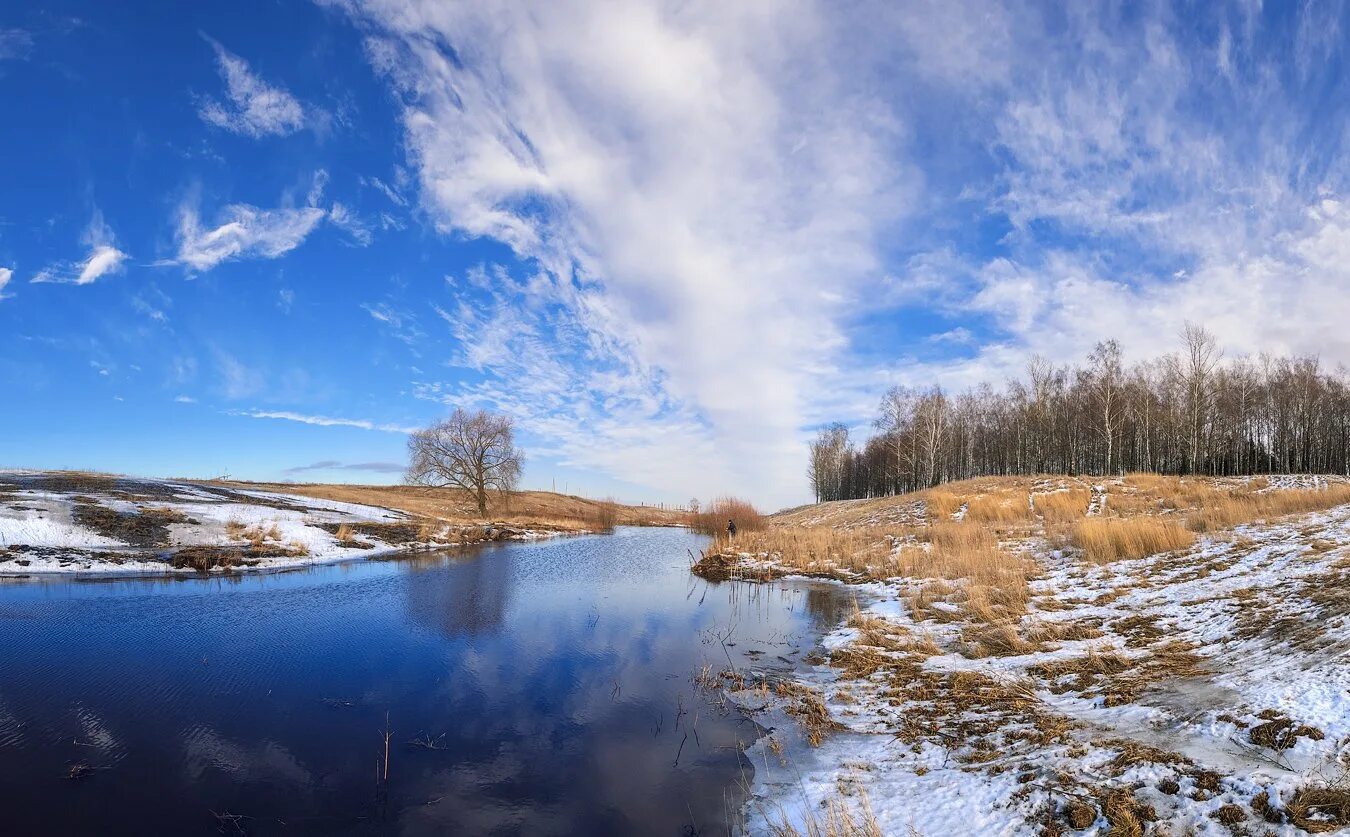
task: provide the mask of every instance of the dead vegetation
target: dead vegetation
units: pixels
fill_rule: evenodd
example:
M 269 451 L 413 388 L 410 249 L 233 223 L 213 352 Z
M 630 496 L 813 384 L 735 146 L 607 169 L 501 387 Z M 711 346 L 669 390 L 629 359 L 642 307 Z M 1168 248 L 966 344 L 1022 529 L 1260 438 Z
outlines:
M 433 520 L 450 525 L 482 525 L 484 521 L 478 515 L 474 498 L 467 492 L 454 489 L 403 485 L 381 486 L 334 484 L 253 483 L 233 481 L 203 481 L 192 483 L 205 490 L 243 490 L 278 492 L 335 501 L 369 505 L 401 511 L 415 518 Z M 556 531 L 590 531 L 590 521 L 611 515 L 604 507 L 611 502 L 545 491 L 517 491 L 503 497 L 501 505 L 492 511 L 493 522 L 525 529 Z M 613 503 L 614 523 L 619 526 L 663 526 L 686 525 L 689 514 L 683 509 Z
M 74 503 L 72 516 L 78 524 L 89 528 L 102 535 L 136 547 L 161 547 L 170 545 L 170 528 L 171 524 L 188 522 L 187 516 L 176 510 L 164 507 L 142 507 L 134 511 L 120 512 L 91 499 Z
M 1317 741 L 1323 740 L 1324 734 L 1321 730 L 1308 725 L 1298 724 L 1281 713 L 1274 710 L 1264 710 L 1259 716 L 1264 722 L 1248 729 L 1248 738 L 1251 743 L 1274 750 L 1281 751 L 1293 747 L 1301 736 Z
M 620 506 L 612 497 L 599 501 L 588 522 L 588 528 L 593 531 L 603 533 L 613 532 L 620 519 Z
M 1296 480 L 1244 480 L 1131 475 L 1094 484 L 1068 477 L 979 479 L 890 500 L 897 513 L 889 516 L 880 500 L 842 501 L 771 516 L 768 527 L 709 550 L 704 560 L 724 577 L 772 578 L 791 573 L 857 582 L 880 581 L 904 604 L 894 616 L 856 610 L 847 623 L 857 634 L 822 660 L 837 671 L 820 719 L 834 711 L 858 731 L 888 731 L 904 751 L 927 754 L 939 747 L 948 763 L 963 771 L 997 773 L 1016 769 L 1029 794 L 1047 790 L 1052 798 L 1035 815 L 1045 835 L 1097 827 L 1116 836 L 1165 832 L 1163 821 L 1192 802 L 1215 801 L 1202 812 L 1215 826 L 1243 834 L 1263 820 L 1319 833 L 1350 826 L 1350 799 L 1336 784 L 1308 786 L 1283 799 L 1260 794 L 1241 805 L 1242 774 L 1225 775 L 1138 740 L 1110 741 L 1090 718 L 1072 720 L 1061 706 L 1170 706 L 1169 700 L 1210 700 L 1208 675 L 1228 664 L 1223 645 L 1259 637 L 1301 650 L 1327 648 L 1322 620 L 1350 614 L 1350 548 L 1322 522 L 1283 522 L 1277 536 L 1230 527 L 1350 503 L 1350 485 Z M 1220 703 L 1248 720 L 1233 718 L 1238 743 L 1256 758 L 1280 764 L 1286 751 L 1326 737 L 1317 727 L 1269 710 L 1252 719 L 1250 708 Z M 1218 641 L 1187 626 L 1192 612 L 1222 624 L 1231 612 L 1234 628 Z M 1266 569 L 1304 560 L 1321 562 L 1293 579 Z M 1146 785 L 1125 775 L 1141 763 L 1160 766 Z M 1046 692 L 1084 699 L 1060 704 Z M 1086 761 L 1092 749 L 1116 752 Z M 1289 609 L 1287 596 L 1297 594 L 1302 606 Z M 906 766 L 919 775 L 933 767 Z
M 1203 672 L 1202 660 L 1193 647 L 1181 642 L 1172 642 L 1135 657 L 1109 648 L 1101 651 L 1092 649 L 1084 656 L 1036 663 L 1028 667 L 1028 673 L 1045 680 L 1050 691 L 1057 693 L 1074 692 L 1088 696 L 1101 697 L 1106 707 L 1134 703 L 1147 688 L 1172 678 L 1194 676 Z
M 780 810 L 773 816 L 766 816 L 770 834 L 774 837 L 883 837 L 883 832 L 876 818 L 866 793 L 860 789 L 844 787 L 835 794 L 822 801 L 818 808 L 805 810 L 795 819 Z M 856 799 L 856 805 L 849 802 L 851 798 Z M 802 828 L 797 827 L 796 821 L 801 822 Z
M 732 497 L 719 497 L 690 515 L 689 524 L 692 531 L 722 540 L 729 539 L 728 522 L 734 522 L 738 539 L 741 535 L 760 531 L 765 528 L 765 520 L 762 514 L 748 501 Z
M 1035 510 L 1047 524 L 1059 524 L 1070 523 L 1083 518 L 1086 514 L 1092 493 L 1086 488 L 1075 488 L 1032 495 Z
M 1146 517 L 1130 518 L 1090 518 L 1079 521 L 1072 530 L 1072 544 L 1082 550 L 1085 559 L 1097 563 L 1136 559 L 1158 553 L 1189 548 L 1195 541 L 1194 534 L 1175 523 Z
M 1297 791 L 1286 807 L 1290 821 L 1303 830 L 1312 833 L 1324 833 L 1337 831 L 1350 825 L 1350 788 L 1342 784 L 1323 787 L 1304 787 Z

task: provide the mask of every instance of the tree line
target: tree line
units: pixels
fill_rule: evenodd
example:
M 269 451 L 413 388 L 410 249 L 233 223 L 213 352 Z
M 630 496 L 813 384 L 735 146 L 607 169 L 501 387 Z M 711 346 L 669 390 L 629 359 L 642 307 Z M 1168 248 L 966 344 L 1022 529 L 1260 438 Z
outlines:
M 938 385 L 925 388 L 894 387 L 883 396 L 874 425 L 876 433 L 859 445 L 843 423 L 824 427 L 810 444 L 808 473 L 817 501 L 885 496 L 978 476 L 1053 473 L 1099 475 L 1136 471 L 1176 474 L 1245 475 L 1264 473 L 1350 473 L 1350 384 L 1345 369 L 1325 370 L 1317 357 L 1224 357 L 1213 335 L 1201 326 L 1186 324 L 1177 352 L 1126 367 L 1116 340 L 1098 342 L 1082 366 L 1056 366 L 1038 356 L 1029 361 L 1025 379 L 1011 379 L 1000 392 L 987 383 L 953 396 Z

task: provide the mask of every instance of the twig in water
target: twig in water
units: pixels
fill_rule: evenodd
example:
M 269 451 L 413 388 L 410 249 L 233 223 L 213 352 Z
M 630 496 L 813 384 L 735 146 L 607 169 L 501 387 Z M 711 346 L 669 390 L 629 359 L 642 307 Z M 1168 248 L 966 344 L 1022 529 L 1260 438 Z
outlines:
M 86 763 L 79 762 L 69 764 L 65 778 L 69 780 L 77 780 L 86 778 L 94 774 L 95 768 Z
M 392 734 L 389 725 L 389 713 L 386 711 L 386 725 L 383 732 L 384 748 L 383 774 L 382 781 L 387 785 L 389 770 L 389 762 L 390 742 Z
M 412 739 L 406 743 L 410 746 L 417 747 L 428 750 L 443 750 L 450 749 L 443 743 L 446 733 L 443 733 L 433 738 L 430 734 L 425 734 L 421 737 Z
M 243 826 L 243 822 L 251 818 L 244 815 L 236 814 L 225 812 L 216 812 L 212 810 L 210 812 L 217 821 L 218 830 L 223 832 L 228 829 L 238 834 L 245 834 L 246 832 Z

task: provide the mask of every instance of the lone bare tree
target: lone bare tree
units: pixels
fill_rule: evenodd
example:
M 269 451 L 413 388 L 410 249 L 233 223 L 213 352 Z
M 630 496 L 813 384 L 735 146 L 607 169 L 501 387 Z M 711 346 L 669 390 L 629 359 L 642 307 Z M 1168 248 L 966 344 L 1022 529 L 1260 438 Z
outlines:
M 514 422 L 511 417 L 479 410 L 471 412 L 458 407 L 448 418 L 412 434 L 408 440 L 409 464 L 405 477 L 406 483 L 438 487 L 461 488 L 474 496 L 480 516 L 486 516 L 489 491 L 508 492 L 517 488 L 525 454 L 514 445 Z

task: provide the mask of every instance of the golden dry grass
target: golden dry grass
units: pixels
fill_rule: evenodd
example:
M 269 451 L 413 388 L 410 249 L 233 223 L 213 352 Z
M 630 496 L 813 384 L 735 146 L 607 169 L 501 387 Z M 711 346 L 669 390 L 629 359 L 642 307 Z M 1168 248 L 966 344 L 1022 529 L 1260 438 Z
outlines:
M 1072 532 L 1072 544 L 1082 550 L 1085 559 L 1095 563 L 1101 563 L 1138 558 L 1157 553 L 1189 548 L 1194 542 L 1196 535 L 1175 523 L 1144 517 L 1131 518 L 1085 518 L 1074 526 Z
M 947 491 L 935 490 L 929 493 L 926 502 L 926 508 L 930 519 L 949 518 L 961 507 L 962 501 L 959 497 Z
M 826 527 L 773 527 L 741 536 L 732 544 L 715 543 L 695 569 L 709 578 L 742 577 L 734 571 L 734 555 L 742 553 L 772 561 L 779 571 L 822 576 L 874 579 L 907 578 L 961 583 L 944 591 L 944 597 L 956 592 L 962 613 L 981 622 L 994 622 L 1025 614 L 1030 596 L 1028 581 L 1037 569 L 1033 560 L 1004 551 L 992 529 L 972 521 L 941 520 L 921 529 L 834 529 Z
M 712 501 L 697 514 L 691 516 L 689 525 L 693 531 L 717 538 L 726 538 L 728 534 L 727 527 L 729 521 L 734 521 L 738 534 L 755 532 L 765 528 L 765 517 L 748 501 L 732 497 L 721 497 Z
M 1033 495 L 1035 510 L 1047 524 L 1071 523 L 1083 518 L 1086 514 L 1092 493 L 1087 489 L 1072 489 Z
M 431 519 L 446 523 L 480 523 L 475 503 L 468 493 L 458 490 L 399 485 L 387 486 L 327 484 L 252 483 L 231 481 L 207 483 L 249 490 L 271 491 L 343 502 L 371 505 L 403 511 L 418 518 Z M 504 500 L 489 510 L 491 520 L 518 527 L 567 531 L 589 530 L 593 521 L 610 516 L 611 502 L 541 491 L 523 491 L 510 493 Z M 613 503 L 614 525 L 686 525 L 689 516 L 685 511 L 648 506 L 636 506 Z
M 1229 493 L 1215 492 L 1218 496 L 1210 495 L 1199 509 L 1188 516 L 1186 525 L 1194 531 L 1205 532 L 1227 528 L 1246 523 L 1289 515 L 1323 510 L 1350 502 L 1350 485 L 1333 485 L 1321 490 L 1306 489 L 1262 492 L 1233 492 Z
M 1009 492 L 996 495 L 983 495 L 969 499 L 966 519 L 976 523 L 995 524 L 1006 524 L 1017 523 L 1032 520 L 1033 514 L 1027 495 L 1019 492 Z

